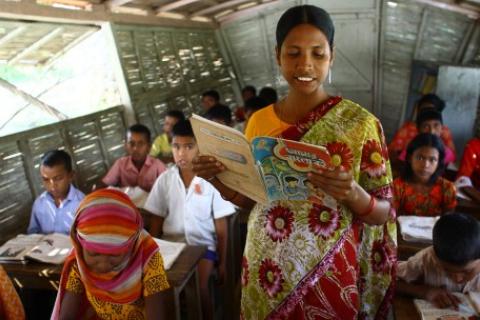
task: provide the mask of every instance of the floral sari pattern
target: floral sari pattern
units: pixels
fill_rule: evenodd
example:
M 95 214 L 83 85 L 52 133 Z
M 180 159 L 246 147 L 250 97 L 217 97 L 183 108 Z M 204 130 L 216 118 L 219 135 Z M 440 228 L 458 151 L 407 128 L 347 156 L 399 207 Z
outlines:
M 246 246 L 242 264 L 242 319 L 354 319 L 358 317 L 365 319 L 381 319 L 387 314 L 393 292 L 392 284 L 395 276 L 396 252 L 396 229 L 394 208 L 390 212 L 388 222 L 380 226 L 369 226 L 357 220 L 346 206 L 339 204 L 335 210 L 309 201 L 276 201 L 266 205 L 257 204 L 250 214 Z M 286 130 L 281 137 L 300 140 L 307 143 L 325 146 L 331 154 L 333 164 L 352 171 L 355 179 L 363 188 L 377 198 L 392 200 L 391 186 L 392 178 L 382 129 L 377 119 L 358 105 L 350 101 L 335 97 L 317 108 L 317 112 L 308 115 L 305 121 Z

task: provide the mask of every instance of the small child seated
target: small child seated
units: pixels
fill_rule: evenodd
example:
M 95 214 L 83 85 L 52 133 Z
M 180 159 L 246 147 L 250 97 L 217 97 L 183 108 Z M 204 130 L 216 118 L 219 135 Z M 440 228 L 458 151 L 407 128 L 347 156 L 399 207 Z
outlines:
M 101 189 L 86 196 L 79 206 L 71 232 L 71 238 L 74 249 L 65 262 L 62 273 L 59 291 L 51 319 L 82 319 L 86 318 L 117 319 L 165 319 L 164 308 L 165 291 L 169 286 L 163 266 L 163 261 L 157 245 L 154 240 L 143 228 L 143 220 L 138 210 L 128 197 L 120 191 L 109 189 Z
M 26 233 L 41 233 L 45 234 L 54 233 L 58 233 L 69 234 L 74 217 L 75 212 L 80 202 L 84 197 L 83 193 L 73 186 L 72 182 L 74 177 L 74 172 L 72 168 L 72 161 L 70 155 L 66 152 L 62 150 L 52 150 L 45 153 L 41 158 L 40 173 L 43 185 L 46 190 L 35 201 L 32 208 L 32 212 L 28 228 Z
M 208 181 L 196 176 L 192 170 L 192 161 L 198 154 L 198 149 L 191 125 L 189 121 L 177 122 L 173 129 L 172 149 L 176 165 L 170 168 L 157 179 L 147 200 L 144 208 L 153 214 L 151 220 L 151 234 L 158 237 L 162 236 L 168 240 L 183 241 L 191 245 L 203 245 L 208 247 L 206 255 L 199 263 L 199 277 L 204 319 L 213 319 L 212 304 L 208 284 L 215 265 L 218 264 L 218 271 L 221 282 L 225 274 L 226 262 L 226 249 L 228 234 L 226 216 L 233 214 L 235 209 L 231 203 L 222 199 L 221 195 Z
M 126 187 L 139 187 L 149 193 L 156 178 L 167 169 L 161 160 L 151 157 L 149 154 L 151 147 L 151 135 L 150 131 L 146 126 L 139 124 L 135 124 L 127 130 L 125 147 L 128 155 L 116 160 L 114 164 L 107 174 L 102 180 L 102 183 L 109 186 Z
M 441 177 L 444 167 L 444 149 L 442 141 L 435 135 L 428 133 L 423 133 L 416 136 L 410 143 L 407 149 L 406 161 L 402 175 L 393 181 L 394 200 L 393 204 L 399 215 L 436 216 L 446 213 L 453 210 L 457 205 L 455 187 L 453 183 Z
M 433 231 L 433 245 L 420 251 L 414 256 L 403 262 L 399 262 L 397 274 L 397 291 L 418 298 L 427 300 L 441 308 L 456 307 L 459 301 L 451 292 L 459 292 L 480 291 L 480 223 L 469 214 L 453 213 L 442 216 L 435 225 Z

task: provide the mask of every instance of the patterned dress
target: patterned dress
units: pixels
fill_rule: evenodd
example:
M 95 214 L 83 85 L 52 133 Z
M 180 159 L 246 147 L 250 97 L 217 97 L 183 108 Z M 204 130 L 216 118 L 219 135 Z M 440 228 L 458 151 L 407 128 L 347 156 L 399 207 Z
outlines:
M 470 178 L 474 186 L 478 189 L 480 189 L 480 138 L 474 138 L 469 141 L 465 147 L 459 170 L 458 171 L 457 178 L 462 176 L 466 176 Z
M 247 239 L 242 265 L 242 297 L 241 318 L 249 319 L 381 319 L 386 317 L 393 293 L 392 282 L 395 277 L 396 253 L 396 230 L 394 209 L 390 210 L 388 222 L 380 226 L 367 225 L 356 219 L 347 206 L 339 204 L 336 211 L 307 201 L 276 201 L 267 206 L 257 204 L 250 214 Z M 348 100 L 334 97 L 318 107 L 300 123 L 284 131 L 282 137 L 295 139 L 296 131 L 302 142 L 324 146 L 329 150 L 334 164 L 353 171 L 354 178 L 365 190 L 379 198 L 391 200 L 391 172 L 382 129 L 378 120 L 362 107 Z M 251 134 L 250 138 L 272 131 L 261 116 L 270 110 L 260 110 L 248 121 L 256 130 L 246 130 Z M 278 123 L 279 119 L 273 119 L 272 123 Z
M 404 215 L 427 216 L 429 217 L 438 216 L 454 210 L 457 204 L 455 187 L 453 183 L 440 177 L 437 180 L 426 193 L 416 191 L 413 186 L 401 178 L 394 179 L 394 205 L 398 215 Z

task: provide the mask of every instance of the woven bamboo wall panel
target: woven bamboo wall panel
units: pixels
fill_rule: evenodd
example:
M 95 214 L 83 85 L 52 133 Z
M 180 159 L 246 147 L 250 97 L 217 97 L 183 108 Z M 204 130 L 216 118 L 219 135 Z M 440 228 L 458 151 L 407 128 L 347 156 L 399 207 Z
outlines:
M 151 129 L 154 136 L 162 133 L 163 118 L 168 110 L 173 109 L 182 110 L 188 117 L 192 112 L 203 113 L 200 107 L 200 96 L 202 92 L 212 89 L 218 90 L 222 95 L 222 102 L 232 106 L 236 105 L 235 92 L 236 80 L 230 76 L 229 67 L 222 55 L 213 30 L 206 30 L 176 29 L 156 27 L 144 27 L 125 25 L 114 25 L 114 33 L 120 58 L 133 104 L 137 120 Z

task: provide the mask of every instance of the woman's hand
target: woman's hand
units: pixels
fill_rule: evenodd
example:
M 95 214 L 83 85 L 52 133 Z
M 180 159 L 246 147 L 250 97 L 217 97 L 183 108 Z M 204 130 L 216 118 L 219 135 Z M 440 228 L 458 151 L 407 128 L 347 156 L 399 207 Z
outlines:
M 358 197 L 358 185 L 354 179 L 352 173 L 344 170 L 341 166 L 332 171 L 322 170 L 323 171 L 310 172 L 308 175 L 309 181 L 315 186 L 320 188 L 326 193 L 334 198 L 338 201 L 347 202 L 355 201 Z
M 210 180 L 220 173 L 227 169 L 220 161 L 218 161 L 215 157 L 211 156 L 199 156 L 193 160 L 193 170 L 196 175 L 206 180 Z

